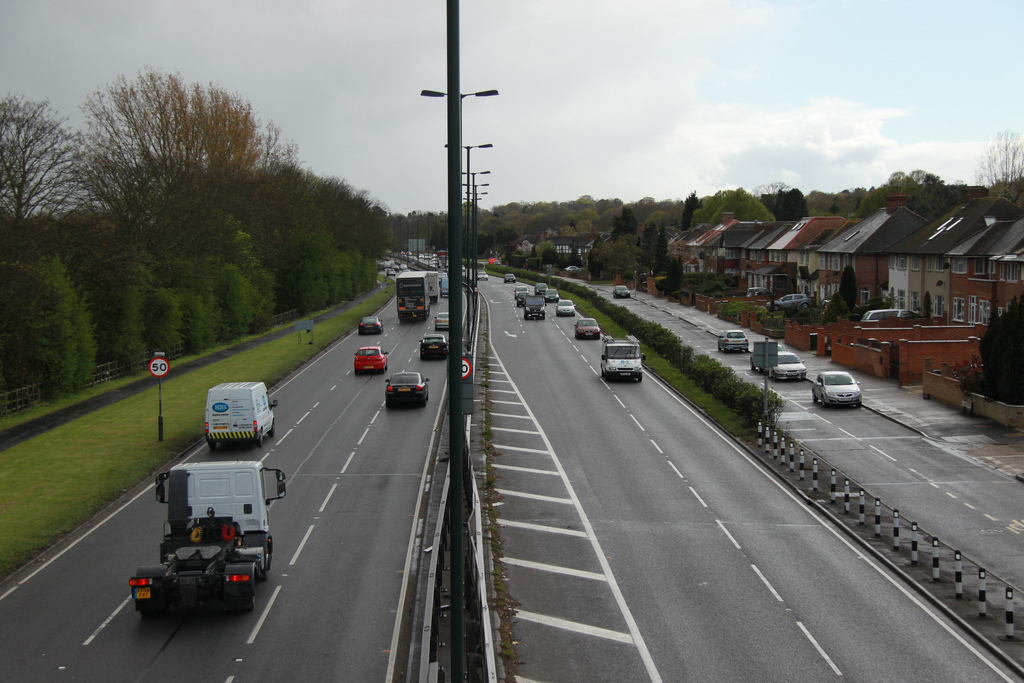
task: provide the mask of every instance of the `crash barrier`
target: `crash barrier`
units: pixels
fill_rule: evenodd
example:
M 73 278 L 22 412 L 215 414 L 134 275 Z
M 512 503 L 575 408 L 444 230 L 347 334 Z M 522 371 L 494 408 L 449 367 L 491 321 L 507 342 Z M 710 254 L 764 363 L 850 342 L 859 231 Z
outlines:
M 902 542 L 901 531 L 905 531 L 906 523 L 898 508 L 888 508 L 879 497 L 873 497 L 874 518 L 868 523 L 866 509 L 869 492 L 813 451 L 781 429 L 759 426 L 756 453 L 762 453 L 761 461 L 803 493 L 809 501 L 820 503 L 819 509 L 828 513 L 921 585 L 932 585 L 928 591 L 983 634 L 1002 659 L 1021 673 L 1020 639 L 1015 638 L 1013 616 L 1013 585 L 993 575 L 958 549 L 942 543 L 939 538 L 920 529 L 917 521 L 910 521 L 910 544 Z M 992 582 L 1004 586 L 1007 598 L 1002 608 L 1006 634 L 993 637 L 992 628 L 998 629 L 999 614 L 990 614 L 986 593 Z M 927 566 L 919 561 L 919 542 L 922 535 L 931 546 L 931 572 L 929 577 Z M 830 468 L 830 483 L 828 491 L 818 489 L 818 466 Z M 807 483 L 803 474 L 805 448 L 812 462 L 812 482 Z M 800 473 L 794 471 L 794 450 L 800 451 Z M 856 511 L 851 506 L 851 491 L 855 491 L 859 499 Z M 1016 649 L 1009 649 L 1014 642 Z
M 468 683 L 494 683 L 497 679 L 495 653 L 489 605 L 485 555 L 486 541 L 483 534 L 483 511 L 472 463 L 468 434 L 464 434 L 463 483 L 465 525 L 462 531 L 464 539 L 463 573 L 464 577 L 464 669 Z M 452 650 L 450 639 L 450 610 L 451 598 L 450 571 L 453 560 L 450 556 L 451 534 L 450 514 L 454 496 L 451 486 L 450 460 L 445 476 L 440 507 L 435 520 L 431 547 L 432 559 L 428 572 L 419 675 L 419 683 L 440 683 L 448 680 Z

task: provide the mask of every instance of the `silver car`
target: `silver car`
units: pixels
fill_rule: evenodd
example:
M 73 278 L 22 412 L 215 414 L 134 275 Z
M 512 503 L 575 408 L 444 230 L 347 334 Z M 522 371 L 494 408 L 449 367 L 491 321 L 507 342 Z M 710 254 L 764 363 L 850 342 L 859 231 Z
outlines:
M 778 365 L 768 368 L 769 378 L 773 380 L 792 379 L 802 380 L 806 378 L 806 367 L 796 354 L 789 352 L 778 352 Z
M 559 300 L 556 306 L 556 316 L 575 316 L 576 313 L 574 304 L 571 300 L 565 299 L 559 299 Z
M 730 330 L 721 333 L 718 337 L 718 351 L 734 351 L 747 352 L 750 350 L 748 340 L 744 331 L 740 330 Z
M 836 405 L 852 405 L 859 408 L 862 404 L 862 393 L 859 384 L 850 373 L 843 371 L 827 371 L 819 374 L 812 385 L 812 400 L 815 404 L 820 400 L 823 406 Z

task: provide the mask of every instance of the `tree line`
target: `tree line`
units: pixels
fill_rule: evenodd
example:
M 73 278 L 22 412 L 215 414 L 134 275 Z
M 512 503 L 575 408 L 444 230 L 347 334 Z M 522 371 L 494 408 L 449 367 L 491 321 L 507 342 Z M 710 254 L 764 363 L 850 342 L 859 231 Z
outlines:
M 130 80 L 124 77 L 91 94 L 84 103 L 85 129 L 72 131 L 64 117 L 48 105 L 10 93 L 0 101 L 0 313 L 0 391 L 39 383 L 47 399 L 77 391 L 91 382 L 95 365 L 177 347 L 190 354 L 268 328 L 275 313 L 296 309 L 301 315 L 352 297 L 376 285 L 376 262 L 389 245 L 384 206 L 335 177 L 322 177 L 300 167 L 296 149 L 272 123 L 263 124 L 246 100 L 215 85 L 186 84 L 179 75 L 149 70 Z

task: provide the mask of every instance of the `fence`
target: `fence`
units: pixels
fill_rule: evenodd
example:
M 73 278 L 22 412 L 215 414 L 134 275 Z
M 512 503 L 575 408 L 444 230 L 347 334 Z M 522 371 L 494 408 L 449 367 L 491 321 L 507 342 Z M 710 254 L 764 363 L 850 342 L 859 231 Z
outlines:
M 25 387 L 5 392 L 0 392 L 0 416 L 16 413 L 26 409 L 35 403 L 41 400 L 41 384 L 34 384 Z

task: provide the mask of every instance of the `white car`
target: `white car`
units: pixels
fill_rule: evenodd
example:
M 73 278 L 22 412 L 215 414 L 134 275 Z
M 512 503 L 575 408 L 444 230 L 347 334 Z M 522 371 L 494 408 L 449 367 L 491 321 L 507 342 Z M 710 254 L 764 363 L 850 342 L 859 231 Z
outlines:
M 488 280 L 488 276 L 486 272 L 484 271 L 477 271 L 477 280 L 480 281 L 486 281 Z
M 556 316 L 575 316 L 576 313 L 574 304 L 571 300 L 565 299 L 559 299 L 556 306 Z
M 820 400 L 824 407 L 831 405 L 852 405 L 859 408 L 862 404 L 862 393 L 859 384 L 850 373 L 843 371 L 828 371 L 819 373 L 812 387 L 812 400 L 815 404 Z
M 449 312 L 445 311 L 444 312 L 440 312 L 436 315 L 434 323 L 435 325 L 435 330 L 445 329 L 445 330 L 449 329 Z
M 773 380 L 790 379 L 802 380 L 806 378 L 806 368 L 804 364 L 794 352 L 778 352 L 778 364 L 768 369 L 769 378 Z

